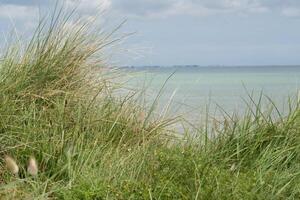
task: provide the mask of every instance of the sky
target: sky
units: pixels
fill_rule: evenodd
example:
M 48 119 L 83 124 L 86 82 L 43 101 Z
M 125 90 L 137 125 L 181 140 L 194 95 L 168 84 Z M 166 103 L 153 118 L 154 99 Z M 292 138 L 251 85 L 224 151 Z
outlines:
M 114 26 L 126 19 L 126 24 L 119 30 L 120 34 L 134 33 L 119 45 L 118 51 L 113 58 L 118 65 L 296 65 L 300 64 L 300 0 L 80 0 L 63 0 L 69 7 L 78 6 L 78 12 L 85 17 L 89 17 L 98 12 L 104 12 L 104 26 L 108 24 Z M 3 34 L 8 32 L 13 24 L 21 32 L 32 32 L 37 23 L 39 14 L 46 13 L 54 4 L 55 0 L 0 0 L 0 29 Z

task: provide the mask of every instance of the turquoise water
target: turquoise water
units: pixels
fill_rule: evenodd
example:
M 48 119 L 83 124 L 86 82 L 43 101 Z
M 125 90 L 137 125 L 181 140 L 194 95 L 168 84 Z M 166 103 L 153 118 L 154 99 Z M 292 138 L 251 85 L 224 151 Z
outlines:
M 173 115 L 174 113 L 183 115 L 191 119 L 204 114 L 209 106 L 210 114 L 218 113 L 219 107 L 230 113 L 242 113 L 248 105 L 245 102 L 250 102 L 249 93 L 257 100 L 261 93 L 273 99 L 279 109 L 283 112 L 287 109 L 287 101 L 290 96 L 297 97 L 300 87 L 300 67 L 292 66 L 276 66 L 260 67 L 181 67 L 173 68 L 161 67 L 151 68 L 152 67 L 128 69 L 133 74 L 128 84 L 131 87 L 137 89 L 147 88 L 146 93 L 146 98 L 149 103 L 153 101 L 166 81 L 166 83 L 161 96 L 158 101 L 159 105 L 159 110 L 163 111 L 164 108 L 168 107 L 168 114 Z

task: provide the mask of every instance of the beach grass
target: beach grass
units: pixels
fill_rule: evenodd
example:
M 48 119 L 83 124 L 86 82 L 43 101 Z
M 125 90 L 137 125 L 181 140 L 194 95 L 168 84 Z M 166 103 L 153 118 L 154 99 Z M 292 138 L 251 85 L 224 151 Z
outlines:
M 18 40 L 9 44 L 1 53 L 0 72 L 0 199 L 295 199 L 300 198 L 300 118 L 299 101 L 292 97 L 289 103 L 290 109 L 283 116 L 269 98 L 270 107 L 267 111 L 260 105 L 260 100 L 256 101 L 249 96 L 249 102 L 253 105 L 240 117 L 227 115 L 206 126 L 186 129 L 184 134 L 177 136 L 170 126 L 179 122 L 178 118 L 161 119 L 154 113 L 156 101 L 148 109 L 137 103 L 135 96 L 130 93 L 124 97 L 113 96 L 115 90 L 122 86 L 115 83 L 120 74 L 107 65 L 103 57 L 106 48 L 118 39 L 113 39 L 113 32 L 99 34 L 93 23 L 82 21 L 71 23 L 73 13 L 67 13 L 57 8 L 52 16 L 41 21 L 31 39 L 22 43 Z M 28 171 L 28 161 L 31 157 L 31 167 Z

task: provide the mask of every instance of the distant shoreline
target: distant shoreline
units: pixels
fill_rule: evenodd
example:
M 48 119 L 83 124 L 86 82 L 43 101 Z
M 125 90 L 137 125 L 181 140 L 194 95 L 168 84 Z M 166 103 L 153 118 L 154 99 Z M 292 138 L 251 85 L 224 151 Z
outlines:
M 169 69 L 176 68 L 174 69 L 181 68 L 272 68 L 270 67 L 275 68 L 300 68 L 300 65 L 231 65 L 233 66 L 229 65 L 161 65 L 163 66 L 155 65 L 144 65 L 146 66 L 138 65 L 134 65 L 132 66 L 122 66 L 118 68 L 127 69 L 125 68 L 132 69 L 136 69 L 134 68 L 141 69 L 147 69 L 147 68 L 151 69 L 160 68 L 165 69 Z
M 127 66 L 119 67 L 117 68 L 122 70 L 129 71 L 140 71 L 161 72 L 173 72 L 175 71 L 180 72 L 195 71 L 208 72 L 278 72 L 289 71 L 294 72 L 294 71 L 298 72 L 300 69 L 300 65 L 272 65 L 250 66 L 206 66 L 194 65 L 172 66 L 158 66 L 152 65 L 154 66 Z

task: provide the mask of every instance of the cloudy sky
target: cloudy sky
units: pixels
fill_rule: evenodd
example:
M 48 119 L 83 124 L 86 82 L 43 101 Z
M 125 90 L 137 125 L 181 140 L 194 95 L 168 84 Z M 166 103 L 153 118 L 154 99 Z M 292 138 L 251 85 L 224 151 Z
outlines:
M 81 0 L 78 10 L 85 16 L 89 16 L 98 11 L 105 11 L 106 21 L 116 24 L 127 18 L 127 22 L 120 32 L 124 33 L 137 32 L 121 45 L 118 62 L 122 65 L 173 65 L 188 64 L 211 65 L 257 65 L 286 64 L 291 65 L 300 64 L 300 0 Z M 39 12 L 44 12 L 54 4 L 55 0 L 0 0 L 0 31 L 6 33 L 13 22 L 19 30 L 29 31 L 33 29 L 37 21 Z M 79 1 L 75 0 L 65 0 L 65 3 L 71 6 L 77 5 Z

